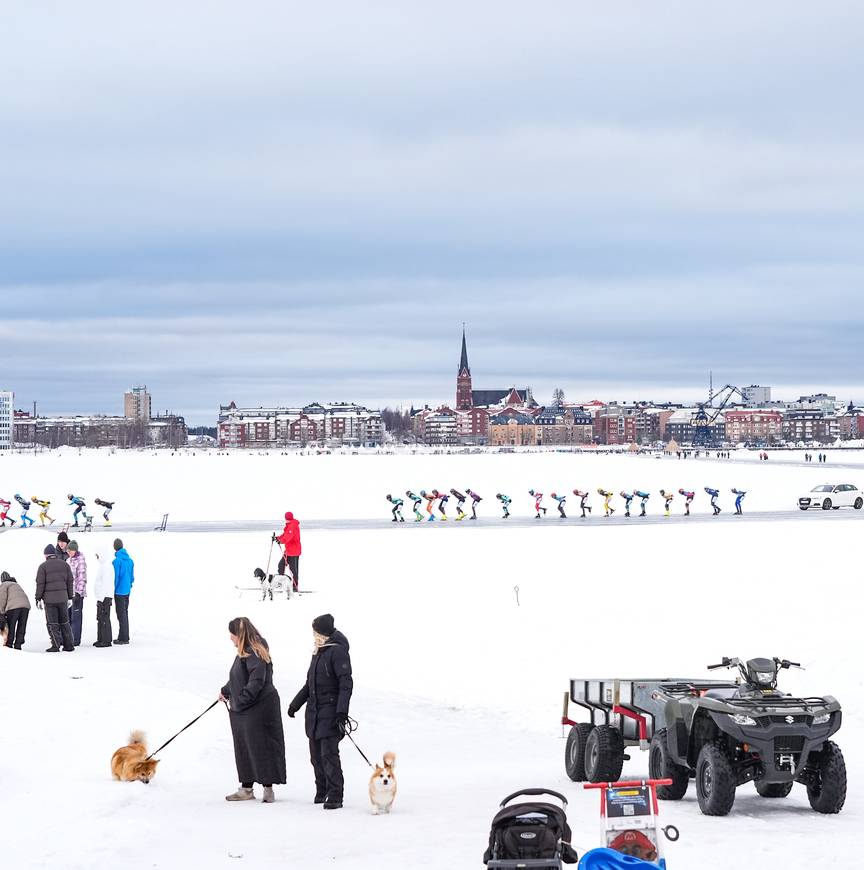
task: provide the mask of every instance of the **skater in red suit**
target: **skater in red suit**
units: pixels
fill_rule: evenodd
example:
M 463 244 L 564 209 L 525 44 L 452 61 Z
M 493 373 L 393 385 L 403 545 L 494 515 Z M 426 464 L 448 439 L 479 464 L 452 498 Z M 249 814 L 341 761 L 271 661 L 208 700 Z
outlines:
M 290 568 L 293 578 L 294 592 L 299 589 L 299 558 L 302 553 L 299 521 L 295 519 L 291 511 L 285 513 L 285 524 L 282 534 L 273 538 L 282 545 L 284 554 L 279 563 L 278 574 L 284 574 L 286 565 Z

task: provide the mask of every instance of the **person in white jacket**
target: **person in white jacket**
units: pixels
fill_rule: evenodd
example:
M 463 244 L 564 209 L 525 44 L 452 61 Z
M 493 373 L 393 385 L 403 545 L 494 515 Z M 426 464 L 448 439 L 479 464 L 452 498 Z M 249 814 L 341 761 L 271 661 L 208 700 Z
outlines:
M 97 640 L 93 645 L 100 648 L 112 646 L 111 606 L 113 601 L 114 587 L 114 569 L 113 565 L 114 553 L 111 547 L 98 551 L 97 556 L 98 561 L 95 585 L 95 592 L 97 615 Z

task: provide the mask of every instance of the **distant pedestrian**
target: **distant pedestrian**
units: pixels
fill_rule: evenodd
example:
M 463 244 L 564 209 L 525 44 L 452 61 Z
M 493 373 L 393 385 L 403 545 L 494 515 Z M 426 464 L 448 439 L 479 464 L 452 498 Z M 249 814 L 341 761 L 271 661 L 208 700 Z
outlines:
M 325 810 L 340 809 L 343 804 L 344 781 L 339 753 L 339 742 L 346 733 L 349 720 L 349 707 L 353 689 L 353 680 L 348 641 L 343 634 L 335 629 L 334 618 L 329 614 L 323 614 L 312 621 L 314 649 L 305 684 L 292 701 L 287 712 L 291 719 L 305 705 L 305 727 L 310 746 L 310 757 L 314 772 L 316 789 L 314 803 L 322 803 Z
M 128 611 L 131 592 L 134 581 L 134 563 L 123 545 L 122 539 L 117 538 L 113 544 L 115 555 L 113 560 L 114 574 L 114 599 L 116 604 L 118 623 L 118 636 L 113 642 L 119 645 L 129 644 L 130 640 Z
M 51 645 L 45 652 L 58 652 L 62 646 L 63 651 L 74 651 L 75 647 L 69 619 L 69 605 L 74 595 L 72 574 L 67 563 L 58 558 L 54 546 L 49 544 L 43 551 L 45 559 L 37 570 L 35 599 L 37 608 L 44 606 L 47 627 Z
M 299 588 L 299 559 L 302 553 L 299 521 L 295 519 L 291 511 L 285 513 L 285 524 L 282 534 L 275 539 L 283 546 L 284 554 L 279 563 L 278 574 L 285 574 L 286 563 L 293 577 L 293 587 L 296 592 Z
M 69 542 L 68 549 L 69 555 L 68 564 L 73 576 L 73 588 L 74 594 L 70 614 L 70 622 L 72 627 L 74 646 L 80 646 L 81 638 L 83 619 L 83 601 L 86 596 L 87 580 L 87 567 L 85 557 L 79 550 L 77 542 L 73 540 Z
M 93 646 L 99 648 L 111 647 L 113 638 L 110 613 L 113 600 L 115 585 L 115 571 L 112 563 L 114 556 L 113 547 L 109 549 L 97 552 L 98 568 L 95 583 L 96 613 L 97 623 L 97 639 Z
M 29 613 L 31 605 L 26 593 L 13 577 L 8 572 L 4 571 L 0 575 L 0 614 L 6 621 L 8 632 L 5 647 L 21 650 L 24 643 Z
M 236 792 L 225 796 L 228 802 L 254 800 L 254 782 L 263 785 L 262 802 L 274 803 L 273 785 L 286 783 L 286 763 L 280 697 L 273 683 L 273 666 L 267 642 L 246 617 L 232 619 L 228 626 L 230 638 L 236 649 L 237 655 L 231 668 L 228 682 L 220 691 L 219 698 L 227 703 L 233 739 L 236 766 L 240 785 Z

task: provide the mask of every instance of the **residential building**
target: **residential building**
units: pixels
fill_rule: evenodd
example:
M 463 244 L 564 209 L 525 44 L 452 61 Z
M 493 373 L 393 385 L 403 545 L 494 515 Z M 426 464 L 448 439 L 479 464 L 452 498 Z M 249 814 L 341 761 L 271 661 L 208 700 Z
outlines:
M 14 410 L 13 406 L 14 398 L 14 394 L 10 391 L 0 391 L 0 450 L 11 449 L 14 445 L 15 441 L 14 422 Z
M 64 446 L 83 447 L 111 447 L 126 448 L 163 446 L 168 447 L 182 447 L 187 443 L 188 435 L 184 418 L 177 415 L 167 415 L 146 421 L 125 417 L 100 415 L 52 416 L 31 417 L 23 412 L 16 412 L 15 430 L 22 443 L 38 444 L 51 448 Z
M 133 387 L 124 394 L 124 416 L 129 419 L 147 421 L 151 418 L 151 397 L 145 385 L 143 385 Z
M 788 404 L 788 407 L 793 410 L 820 410 L 825 414 L 830 414 L 834 413 L 837 407 L 837 397 L 822 393 L 807 396 L 802 396 L 796 401 Z
M 380 413 L 352 403 L 312 404 L 299 408 L 278 407 L 264 408 L 238 408 L 235 402 L 220 407 L 217 429 L 218 445 L 223 448 L 244 447 L 270 448 L 308 444 L 366 446 L 377 446 L 383 441 L 384 428 Z
M 827 414 L 819 407 L 804 408 L 788 410 L 785 415 L 783 425 L 783 432 L 787 441 L 796 442 L 802 441 L 807 442 L 815 441 L 825 443 L 835 440 L 838 436 L 838 418 L 832 413 Z
M 783 436 L 783 416 L 778 410 L 750 409 L 742 410 L 734 409 L 725 411 L 725 435 L 727 440 L 734 443 L 743 442 L 747 443 L 766 444 L 781 440 Z
M 771 386 L 751 385 L 740 389 L 744 397 L 744 402 L 747 407 L 754 408 L 763 407 L 771 403 Z

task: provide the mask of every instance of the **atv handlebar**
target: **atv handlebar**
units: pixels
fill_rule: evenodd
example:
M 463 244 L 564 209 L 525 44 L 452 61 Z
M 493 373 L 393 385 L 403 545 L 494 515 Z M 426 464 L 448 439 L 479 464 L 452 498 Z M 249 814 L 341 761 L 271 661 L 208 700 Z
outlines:
M 775 657 L 774 661 L 775 661 L 779 668 L 784 669 L 793 668 L 804 669 L 800 663 L 794 662 L 784 659 L 780 659 Z
M 729 668 L 737 666 L 739 662 L 738 658 L 733 658 L 723 657 L 722 661 L 718 664 L 708 665 L 707 668 L 709 670 L 724 668 Z
M 566 797 L 559 792 L 541 788 L 530 788 L 517 791 L 508 796 L 501 801 L 500 806 L 502 808 L 512 800 L 517 797 L 522 796 L 534 796 L 547 795 L 557 798 L 563 805 L 566 810 L 568 803 Z

